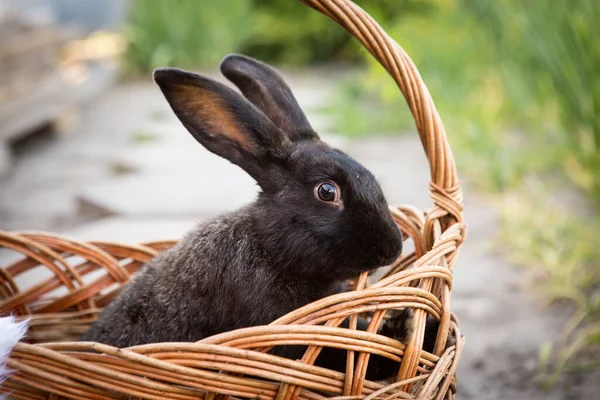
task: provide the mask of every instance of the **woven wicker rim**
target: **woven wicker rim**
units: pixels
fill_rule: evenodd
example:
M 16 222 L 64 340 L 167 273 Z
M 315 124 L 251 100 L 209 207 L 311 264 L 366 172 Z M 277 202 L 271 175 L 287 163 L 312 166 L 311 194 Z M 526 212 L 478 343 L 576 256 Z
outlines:
M 30 343 L 18 343 L 7 363 L 16 372 L 1 386 L 1 391 L 21 399 L 69 398 L 78 399 L 105 399 L 109 398 L 180 399 L 243 397 L 266 399 L 322 399 L 325 392 L 345 399 L 366 398 L 454 399 L 455 374 L 463 343 L 457 320 L 449 310 L 453 267 L 465 234 L 462 216 L 462 194 L 453 158 L 442 123 L 429 93 L 411 59 L 366 12 L 348 0 L 299 0 L 331 18 L 359 40 L 390 74 L 402 92 L 413 115 L 431 170 L 430 192 L 434 207 L 426 214 L 410 206 L 392 207 L 391 212 L 407 238 L 414 242 L 415 251 L 402 256 L 380 281 L 368 286 L 366 272 L 357 280 L 354 291 L 325 298 L 287 314 L 268 326 L 246 328 L 210 337 L 196 343 L 162 343 L 119 349 L 98 343 L 74 342 L 133 273 L 157 254 L 176 242 L 168 241 L 132 245 L 104 242 L 83 242 L 44 232 L 0 232 L 0 246 L 20 253 L 24 258 L 0 269 L 0 312 L 11 312 L 22 318 L 30 318 Z M 409 343 L 404 344 L 376 334 L 388 309 L 414 308 L 415 330 Z M 396 382 L 386 385 L 365 380 L 365 376 L 370 354 L 378 354 L 401 362 Z M 312 366 L 323 346 L 346 349 L 349 355 L 345 374 Z M 310 346 L 301 360 L 289 360 L 266 354 L 271 347 L 286 344 L 304 344 Z M 441 322 L 433 354 L 422 351 L 426 317 L 429 313 Z M 37 268 L 44 268 L 46 273 L 35 286 L 20 291 L 16 280 Z M 369 313 L 371 321 L 367 332 L 356 330 L 356 320 L 360 313 Z M 351 316 L 351 329 L 338 328 L 346 316 Z M 447 335 L 453 336 L 457 344 L 446 348 Z

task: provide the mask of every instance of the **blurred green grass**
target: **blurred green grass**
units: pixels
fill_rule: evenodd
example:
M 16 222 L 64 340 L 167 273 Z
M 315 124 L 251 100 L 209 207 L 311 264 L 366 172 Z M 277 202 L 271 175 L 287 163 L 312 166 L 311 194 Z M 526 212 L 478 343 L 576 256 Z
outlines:
M 250 10 L 250 4 L 244 0 L 210 0 L 201 5 L 194 0 L 158 1 L 132 0 L 130 5 L 129 18 L 124 34 L 128 46 L 123 61 L 124 72 L 129 76 L 147 73 L 160 66 L 177 66 L 181 68 L 193 68 L 199 65 L 208 65 L 217 63 L 222 57 L 223 48 L 236 48 L 245 37 L 250 25 L 247 15 Z
M 563 332 L 563 341 L 553 346 L 544 345 L 539 352 L 544 385 L 551 385 L 563 370 L 597 368 L 600 362 L 600 247 L 597 237 L 600 232 L 600 81 L 596 76 L 600 70 L 600 2 L 593 0 L 504 0 L 382 0 L 375 2 L 357 1 L 394 37 L 413 59 L 430 90 L 446 126 L 460 172 L 489 195 L 501 212 L 503 227 L 500 243 L 513 263 L 531 268 L 542 276 L 535 286 L 550 298 L 566 300 L 574 305 L 573 319 Z M 352 62 L 362 67 L 342 81 L 331 106 L 325 110 L 333 117 L 338 132 L 351 136 L 399 133 L 414 130 L 414 122 L 399 92 L 383 69 L 340 28 L 325 17 L 299 3 L 286 0 L 206 0 L 200 5 L 194 0 L 152 1 L 132 0 L 131 19 L 125 34 L 129 46 L 124 58 L 125 71 L 132 75 L 147 73 L 157 66 L 171 65 L 184 68 L 213 67 L 228 52 L 242 52 L 278 65 L 309 65 L 326 62 Z M 576 191 L 584 200 L 583 205 L 562 199 L 559 193 Z
M 245 52 L 264 61 L 287 65 L 305 65 L 311 63 L 338 61 L 349 61 L 360 62 L 361 50 L 347 33 L 323 15 L 297 2 L 286 0 L 207 0 L 200 3 L 195 0 L 177 0 L 163 1 L 131 0 L 129 12 L 130 17 L 124 33 L 128 48 L 123 60 L 124 70 L 130 76 L 148 73 L 158 66 L 176 65 L 181 68 L 214 67 L 227 52 Z M 406 11 L 416 12 L 425 9 L 425 5 L 409 0 L 379 0 L 373 10 L 373 15 L 382 22 L 401 19 Z M 361 0 L 357 4 L 370 4 L 365 0 Z

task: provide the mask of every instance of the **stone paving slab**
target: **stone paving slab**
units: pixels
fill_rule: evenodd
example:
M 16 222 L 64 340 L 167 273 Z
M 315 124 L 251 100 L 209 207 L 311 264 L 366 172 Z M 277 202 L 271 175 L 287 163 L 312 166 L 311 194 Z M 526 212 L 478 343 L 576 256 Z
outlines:
M 199 216 L 214 215 L 225 210 L 232 211 L 248 203 L 254 199 L 258 190 L 254 181 L 238 168 L 231 164 L 214 162 L 214 164 L 192 173 L 181 171 L 157 173 L 147 173 L 96 183 L 83 189 L 79 196 L 92 204 L 118 215 L 131 216 Z M 213 174 L 214 169 L 218 168 L 219 174 Z
M 149 217 L 120 217 L 116 216 L 102 219 L 75 228 L 67 229 L 64 234 L 79 240 L 92 241 L 107 241 L 131 244 L 136 244 L 153 241 L 164 240 L 179 240 L 188 232 L 196 227 L 203 219 L 167 217 L 169 218 Z

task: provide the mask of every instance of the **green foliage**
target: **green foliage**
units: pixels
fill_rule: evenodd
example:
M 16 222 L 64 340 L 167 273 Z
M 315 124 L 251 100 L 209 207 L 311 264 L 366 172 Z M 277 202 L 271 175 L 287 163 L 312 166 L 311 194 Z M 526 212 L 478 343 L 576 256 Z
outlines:
M 343 29 L 331 23 L 327 17 L 295 1 L 265 0 L 255 0 L 253 12 L 254 22 L 248 39 L 243 48 L 243 52 L 259 59 L 269 62 L 277 61 L 289 64 L 299 64 L 316 61 L 329 60 L 354 56 L 344 54 L 348 49 L 349 38 Z
M 571 151 L 563 154 L 562 165 L 567 176 L 577 185 L 592 194 L 600 207 L 600 151 L 600 83 L 596 77 L 600 68 L 600 48 L 597 41 L 600 36 L 598 21 L 600 17 L 600 2 L 593 0 L 558 0 L 550 2 L 544 0 L 510 1 L 508 6 L 492 0 L 472 1 L 463 0 L 465 8 L 473 13 L 484 27 L 492 27 L 490 39 L 500 58 L 510 61 L 515 66 L 513 70 L 522 85 L 542 104 L 555 104 L 562 127 L 564 143 L 569 146 Z
M 296 1 L 284 0 L 254 0 L 252 12 L 254 21 L 250 35 L 243 47 L 244 52 L 265 61 L 288 64 L 305 64 L 319 62 L 346 61 L 360 61 L 361 47 L 340 27 L 325 16 Z M 405 17 L 412 14 L 426 11 L 430 6 L 430 1 L 398 0 L 380 0 L 376 2 L 364 0 L 357 0 L 357 4 L 364 7 L 380 23 L 396 22 Z
M 406 131 L 415 126 L 407 106 L 398 103 L 397 96 L 392 96 L 389 100 L 379 94 L 387 90 L 388 85 L 381 86 L 381 81 L 376 79 L 369 82 L 362 79 L 366 71 L 352 71 L 342 78 L 339 89 L 333 96 L 331 103 L 321 111 L 334 116 L 334 125 L 338 131 L 349 137 L 359 137 L 369 134 L 394 134 L 399 130 Z M 374 85 L 366 89 L 369 84 Z
M 539 136 L 548 134 L 549 123 L 540 118 L 534 122 L 530 120 L 529 115 L 540 116 L 551 112 L 533 101 L 530 94 L 509 78 L 513 74 L 508 67 L 500 64 L 497 56 L 482 29 L 473 19 L 461 12 L 456 1 L 439 1 L 438 7 L 406 19 L 401 23 L 386 27 L 392 37 L 396 38 L 412 58 L 428 86 L 446 126 L 452 143 L 461 153 L 457 160 L 460 167 L 479 172 L 471 178 L 489 190 L 499 191 L 519 181 L 524 171 L 538 171 L 551 164 L 559 152 L 558 148 L 550 150 L 539 158 L 518 158 L 514 149 L 521 147 L 528 152 L 535 143 L 523 139 L 519 133 L 520 129 L 533 128 L 540 131 Z M 364 97 L 395 116 L 406 118 L 401 128 L 413 123 L 404 100 L 384 69 L 370 59 L 370 73 L 361 81 L 353 80 L 352 85 L 364 87 Z M 346 120 L 344 109 L 339 109 L 333 114 L 342 132 L 352 132 L 363 125 Z M 372 123 L 377 123 L 368 111 L 357 114 Z M 358 133 L 369 134 L 374 130 L 366 129 Z
M 129 12 L 130 18 L 125 33 L 128 49 L 124 58 L 125 70 L 130 74 L 147 73 L 157 66 L 174 65 L 184 68 L 214 66 L 226 54 L 232 52 L 242 52 L 271 63 L 298 65 L 321 62 L 333 62 L 361 61 L 361 47 L 340 27 L 325 16 L 296 1 L 284 0 L 208 0 L 200 2 L 196 0 L 132 0 Z M 375 2 L 363 0 L 356 3 L 364 6 L 380 22 L 398 21 L 409 15 L 424 12 L 430 8 L 430 1 L 398 0 L 379 0 Z
M 125 72 L 131 74 L 146 73 L 159 66 L 175 66 L 183 68 L 192 68 L 200 66 L 215 66 L 226 53 L 238 50 L 245 39 L 251 22 L 248 18 L 250 4 L 248 0 L 209 0 L 201 2 L 194 0 L 163 0 L 157 1 L 131 0 L 129 22 L 124 33 L 128 46 L 124 59 Z
M 525 173 L 550 171 L 558 166 L 572 181 L 598 199 L 600 188 L 600 153 L 600 86 L 593 73 L 600 68 L 600 49 L 590 38 L 600 35 L 595 21 L 600 17 L 600 2 L 581 0 L 570 2 L 563 0 L 553 3 L 540 0 L 510 2 L 510 7 L 497 1 L 437 0 L 434 7 L 386 27 L 412 57 L 424 78 L 441 113 L 452 141 L 462 151 L 458 161 L 467 168 L 487 172 L 474 177 L 489 189 L 501 190 L 518 182 Z M 352 81 L 352 85 L 364 87 L 364 98 L 377 99 L 380 105 L 395 114 L 406 105 L 384 70 L 371 60 L 370 75 L 361 82 Z M 354 135 L 372 133 L 368 123 L 345 122 L 344 109 L 334 113 L 340 126 Z M 364 111 L 364 121 L 371 121 L 370 113 Z M 534 152 L 537 157 L 518 157 Z M 364 126 L 362 133 L 355 130 Z

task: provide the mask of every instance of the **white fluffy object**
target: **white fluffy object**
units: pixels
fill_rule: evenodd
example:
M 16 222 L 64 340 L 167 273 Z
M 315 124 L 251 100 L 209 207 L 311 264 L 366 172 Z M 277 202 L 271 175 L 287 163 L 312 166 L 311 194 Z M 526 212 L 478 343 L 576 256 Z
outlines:
M 0 384 L 7 378 L 11 371 L 7 368 L 6 361 L 15 345 L 26 335 L 28 321 L 17 322 L 13 316 L 0 317 Z M 5 399 L 1 394 L 0 399 Z

